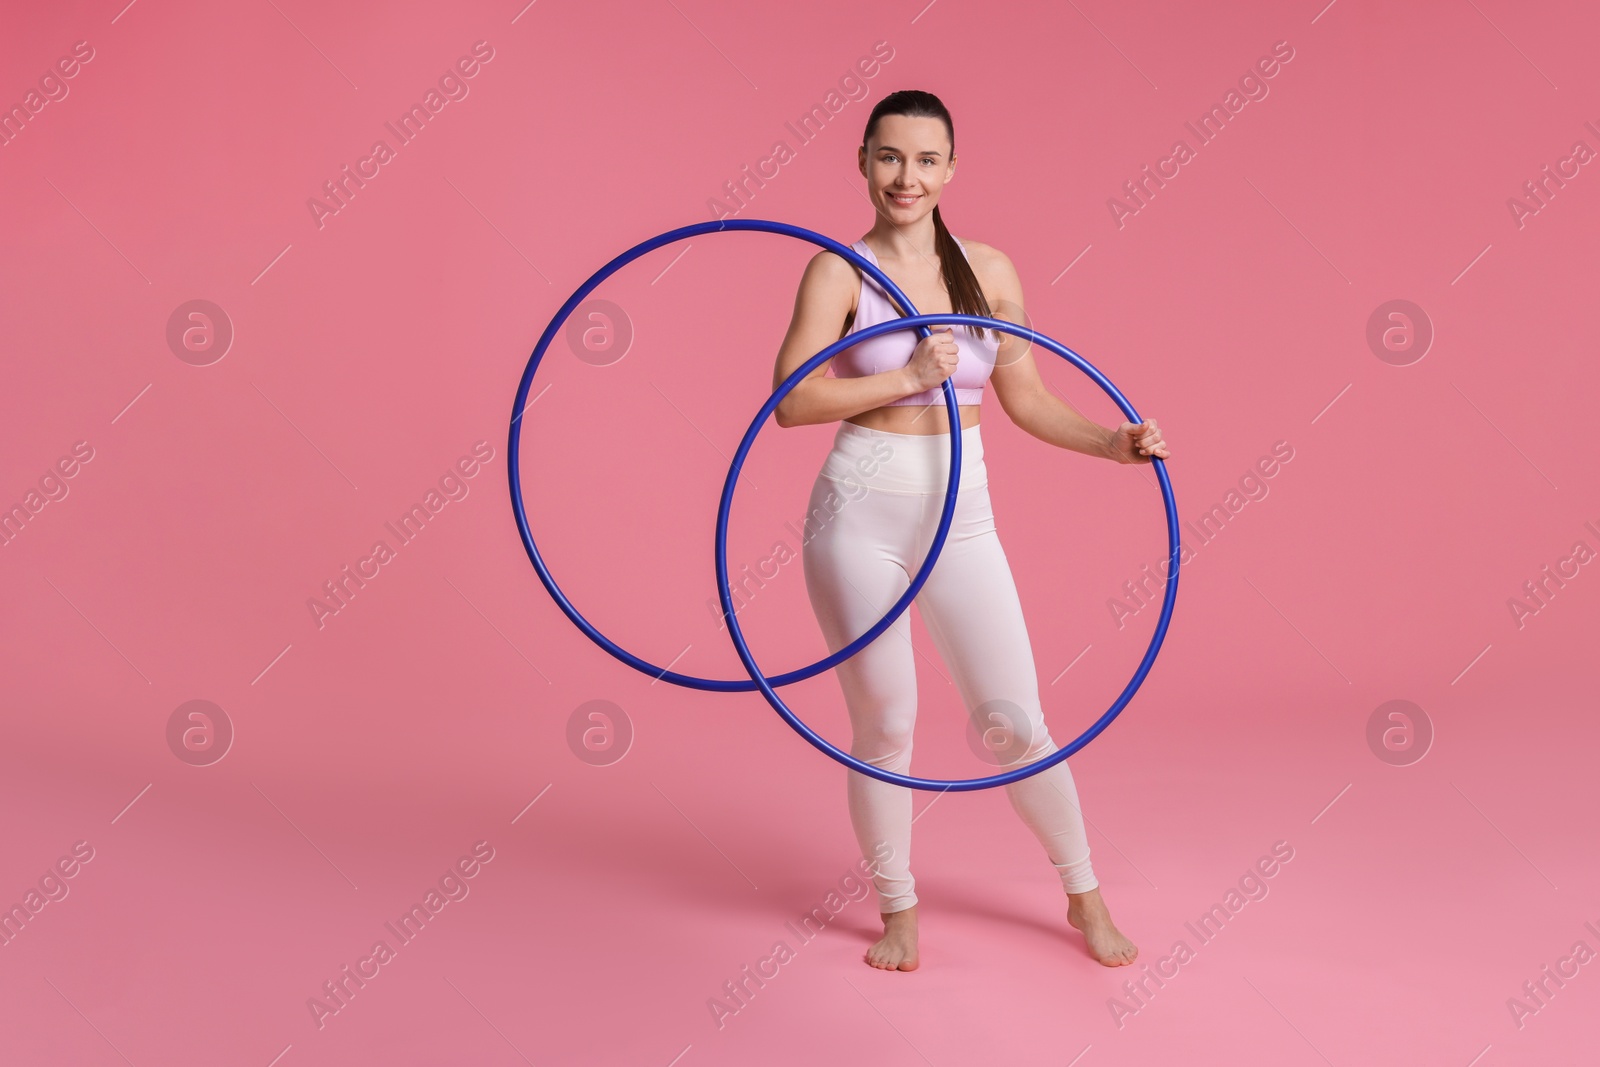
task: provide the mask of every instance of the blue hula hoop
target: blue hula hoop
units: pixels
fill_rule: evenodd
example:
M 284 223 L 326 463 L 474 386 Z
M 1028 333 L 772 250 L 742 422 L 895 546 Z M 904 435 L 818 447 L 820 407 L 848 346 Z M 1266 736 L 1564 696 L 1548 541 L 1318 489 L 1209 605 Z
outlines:
M 730 692 L 754 691 L 758 686 L 752 679 L 722 680 L 682 674 L 652 664 L 616 644 L 578 612 L 556 582 L 537 547 L 526 516 L 520 481 L 520 430 L 526 402 L 536 372 L 550 344 L 581 301 L 606 278 L 634 260 L 663 245 L 709 233 L 736 230 L 754 230 L 801 238 L 842 256 L 872 276 L 900 306 L 913 314 L 916 310 L 904 293 L 874 264 L 853 249 L 818 233 L 786 223 L 732 219 L 684 226 L 639 243 L 602 266 L 569 297 L 543 332 L 524 370 L 514 402 L 508 442 L 508 475 L 512 505 L 522 543 L 545 589 L 571 621 L 597 645 L 630 667 L 672 684 L 707 691 Z M 807 679 L 848 659 L 887 629 L 909 606 L 929 576 L 945 543 L 957 499 L 961 461 L 961 435 L 951 434 L 951 468 L 943 511 L 929 553 L 906 591 L 881 620 L 839 651 L 803 668 L 766 679 L 774 687 Z M 959 410 L 951 384 L 947 379 L 941 386 L 952 425 L 959 425 Z M 930 335 L 930 328 L 918 327 L 921 337 Z

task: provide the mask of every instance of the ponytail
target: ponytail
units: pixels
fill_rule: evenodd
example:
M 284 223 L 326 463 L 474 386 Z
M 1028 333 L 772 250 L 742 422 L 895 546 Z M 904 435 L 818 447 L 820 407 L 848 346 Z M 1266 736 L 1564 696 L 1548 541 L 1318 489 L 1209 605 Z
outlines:
M 936 237 L 936 250 L 940 258 L 943 279 L 955 313 L 992 317 L 990 307 L 967 257 L 943 222 L 938 205 L 934 205 L 933 214 Z M 990 328 L 973 327 L 975 334 L 981 339 L 986 339 Z

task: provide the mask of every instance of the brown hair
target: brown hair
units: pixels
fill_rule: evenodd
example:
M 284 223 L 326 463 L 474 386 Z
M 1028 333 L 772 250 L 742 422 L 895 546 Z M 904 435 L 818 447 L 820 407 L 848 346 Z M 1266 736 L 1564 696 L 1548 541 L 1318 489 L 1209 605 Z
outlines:
M 957 313 L 992 317 L 992 311 L 965 254 L 960 248 L 942 219 L 938 204 L 933 209 L 936 249 L 940 258 L 943 280 L 950 297 L 953 311 Z M 945 125 L 950 142 L 953 159 L 955 146 L 952 120 L 948 110 L 935 94 L 917 90 L 902 90 L 891 93 L 878 102 L 870 114 L 863 134 L 862 145 L 864 150 L 883 115 L 937 118 Z M 984 328 L 975 328 L 977 335 L 983 339 L 990 331 Z

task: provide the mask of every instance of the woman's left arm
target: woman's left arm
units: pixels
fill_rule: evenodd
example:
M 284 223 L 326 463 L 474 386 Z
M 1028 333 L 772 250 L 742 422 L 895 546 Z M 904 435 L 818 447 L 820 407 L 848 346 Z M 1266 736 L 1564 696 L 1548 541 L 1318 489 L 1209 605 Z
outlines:
M 1154 420 L 1148 418 L 1142 423 L 1123 422 L 1115 429 L 1104 427 L 1085 417 L 1053 395 L 1044 384 L 1034 361 L 1029 340 L 1010 334 L 1003 334 L 990 380 L 1003 410 L 1012 421 L 1032 436 L 1056 446 L 1121 463 L 1149 463 L 1154 455 L 1167 460 L 1171 455 Z M 993 317 L 1026 326 L 1020 279 L 1008 256 L 994 248 L 969 240 L 966 245 L 973 253 L 973 266 L 991 303 Z

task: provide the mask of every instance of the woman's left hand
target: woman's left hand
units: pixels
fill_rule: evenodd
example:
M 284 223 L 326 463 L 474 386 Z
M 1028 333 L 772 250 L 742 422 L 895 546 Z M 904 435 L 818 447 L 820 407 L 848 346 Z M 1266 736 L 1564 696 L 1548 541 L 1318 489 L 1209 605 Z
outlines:
M 1146 419 L 1141 423 L 1123 422 L 1114 432 L 1107 445 L 1111 458 L 1120 463 L 1150 463 L 1155 456 L 1165 460 L 1170 458 L 1170 454 L 1154 419 Z

